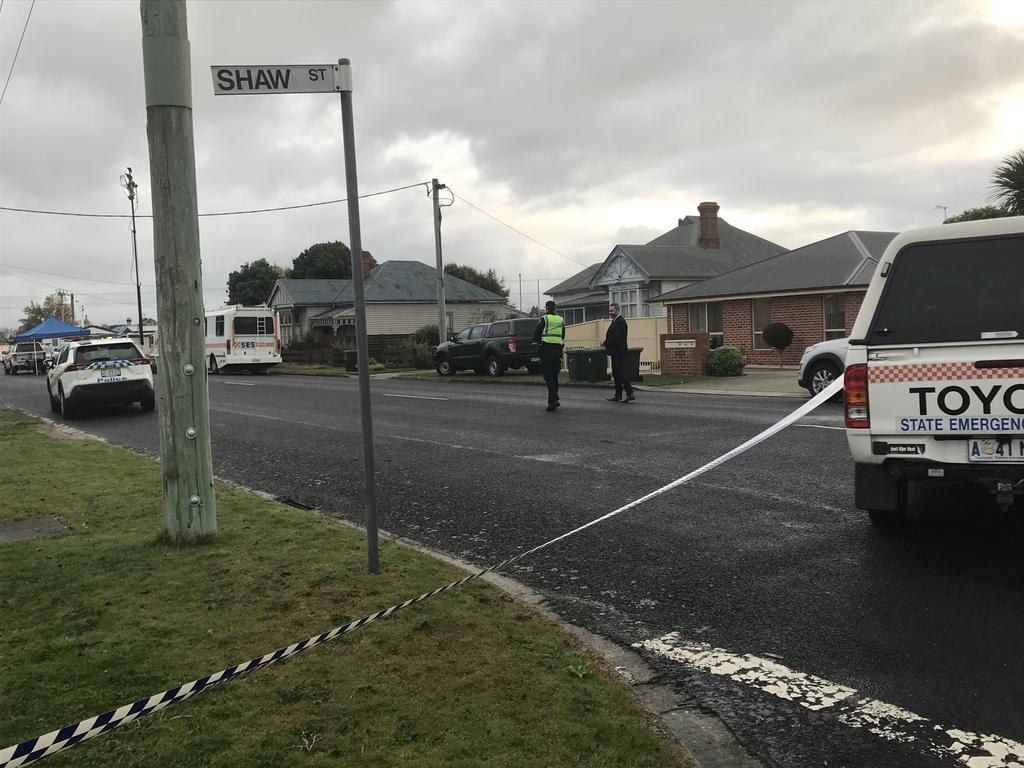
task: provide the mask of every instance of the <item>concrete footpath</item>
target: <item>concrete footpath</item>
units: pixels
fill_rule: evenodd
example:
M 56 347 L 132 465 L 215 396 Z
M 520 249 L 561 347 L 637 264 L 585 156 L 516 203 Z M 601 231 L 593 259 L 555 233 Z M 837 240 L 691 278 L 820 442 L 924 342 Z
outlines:
M 757 367 L 747 366 L 740 377 L 715 377 L 707 376 L 695 377 L 693 381 L 685 384 L 648 387 L 652 391 L 664 391 L 703 394 L 784 397 L 809 397 L 808 391 L 797 384 L 798 369 L 794 367 Z M 638 382 L 638 388 L 644 389 L 643 382 Z

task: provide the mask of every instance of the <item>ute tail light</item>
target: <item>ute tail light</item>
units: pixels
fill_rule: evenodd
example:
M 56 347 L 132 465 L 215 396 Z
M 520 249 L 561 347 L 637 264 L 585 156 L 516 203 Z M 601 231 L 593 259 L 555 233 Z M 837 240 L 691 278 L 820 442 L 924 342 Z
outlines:
M 226 340 L 226 354 L 230 354 L 231 352 L 231 339 Z
M 844 379 L 844 403 L 846 428 L 855 429 L 865 429 L 870 428 L 870 418 L 868 396 L 868 370 L 866 364 L 855 364 L 846 368 Z
M 517 352 L 517 342 L 515 338 L 510 338 L 508 341 L 508 348 L 509 352 L 513 353 Z
M 280 354 L 281 348 L 281 343 L 279 338 L 275 337 L 274 345 L 275 353 Z

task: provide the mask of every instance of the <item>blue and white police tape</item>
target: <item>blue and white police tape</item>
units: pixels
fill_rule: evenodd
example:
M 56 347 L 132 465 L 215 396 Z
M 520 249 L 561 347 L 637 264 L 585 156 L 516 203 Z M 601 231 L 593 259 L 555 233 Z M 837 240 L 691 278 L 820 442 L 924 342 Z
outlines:
M 308 639 L 110 711 L 0 750 L 0 768 L 16 768 L 57 753 L 96 736 L 192 697 L 209 689 L 289 658 L 383 618 L 491 572 L 502 568 L 682 485 L 747 451 L 786 428 L 835 395 L 843 387 L 841 378 L 796 410 L 749 440 L 688 474 L 650 493 L 596 519 L 510 558 L 431 591 Z

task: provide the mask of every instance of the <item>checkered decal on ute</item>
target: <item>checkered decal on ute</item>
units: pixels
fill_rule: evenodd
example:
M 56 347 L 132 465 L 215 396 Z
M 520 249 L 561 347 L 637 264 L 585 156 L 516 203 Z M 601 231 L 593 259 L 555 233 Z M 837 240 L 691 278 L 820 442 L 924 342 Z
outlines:
M 87 370 L 107 369 L 116 368 L 120 368 L 133 365 L 133 363 L 128 360 L 113 360 L 111 361 L 99 361 L 91 364 L 86 367 Z
M 972 362 L 949 362 L 945 363 L 929 363 L 869 366 L 869 383 L 890 383 L 936 381 L 950 381 L 980 379 L 1024 379 L 1024 368 L 976 368 Z

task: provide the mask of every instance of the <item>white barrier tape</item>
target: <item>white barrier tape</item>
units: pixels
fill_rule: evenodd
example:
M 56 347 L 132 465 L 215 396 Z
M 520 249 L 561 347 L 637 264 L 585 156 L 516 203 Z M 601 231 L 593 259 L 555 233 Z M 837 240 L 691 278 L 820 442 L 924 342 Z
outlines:
M 812 411 L 836 394 L 843 387 L 841 378 L 796 410 L 746 442 L 688 474 L 632 502 L 542 544 L 489 567 L 414 598 L 303 641 L 110 711 L 0 750 L 0 768 L 17 768 L 64 750 L 91 738 L 192 697 L 208 689 L 251 673 L 360 628 L 419 602 L 447 591 L 468 581 L 504 567 L 680 486 L 743 453 L 781 431 Z

